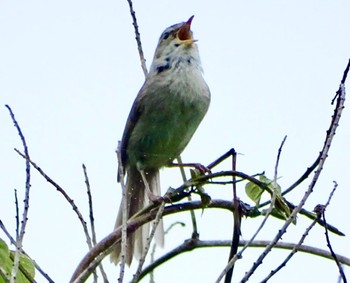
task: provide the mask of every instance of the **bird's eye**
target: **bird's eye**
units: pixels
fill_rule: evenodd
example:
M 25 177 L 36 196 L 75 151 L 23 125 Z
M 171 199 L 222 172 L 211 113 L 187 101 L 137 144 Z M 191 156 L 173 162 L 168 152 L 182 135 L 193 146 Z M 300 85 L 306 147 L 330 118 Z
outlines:
M 162 39 L 165 40 L 170 36 L 170 32 L 165 32 L 163 35 Z

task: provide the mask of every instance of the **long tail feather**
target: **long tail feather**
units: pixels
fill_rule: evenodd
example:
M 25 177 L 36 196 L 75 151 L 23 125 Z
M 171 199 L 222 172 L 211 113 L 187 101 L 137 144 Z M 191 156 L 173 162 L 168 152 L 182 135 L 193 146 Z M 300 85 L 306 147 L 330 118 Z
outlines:
M 149 200 L 145 193 L 145 187 L 141 176 L 136 168 L 131 168 L 127 170 L 127 177 L 126 188 L 128 200 L 128 206 L 127 217 L 128 219 L 149 204 Z M 147 223 L 134 232 L 136 233 L 127 236 L 126 263 L 130 265 L 134 256 L 138 259 L 140 258 L 146 245 L 151 223 Z M 159 170 L 153 170 L 151 171 L 146 171 L 146 178 L 152 193 L 159 196 L 161 194 L 160 189 Z M 163 223 L 160 223 L 156 232 L 156 241 L 158 245 L 163 246 L 164 240 L 164 234 Z M 110 257 L 111 261 L 116 264 L 120 261 L 121 245 L 117 244 Z M 122 207 L 120 206 L 115 226 L 116 228 L 122 225 Z

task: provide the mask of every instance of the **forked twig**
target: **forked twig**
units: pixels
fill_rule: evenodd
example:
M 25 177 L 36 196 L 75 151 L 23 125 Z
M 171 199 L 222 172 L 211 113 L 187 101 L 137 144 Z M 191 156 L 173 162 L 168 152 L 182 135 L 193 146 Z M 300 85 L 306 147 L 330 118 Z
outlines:
M 192 226 L 192 237 L 194 236 L 198 236 L 198 231 L 196 217 L 194 211 L 190 211 Z M 179 167 L 181 174 L 183 182 L 185 183 L 187 180 L 184 168 L 183 166 L 179 166 Z M 183 164 L 181 156 L 180 155 L 177 159 L 177 161 L 179 164 Z M 189 202 L 192 201 L 192 198 L 190 194 L 189 194 L 187 198 Z
M 147 239 L 147 243 L 146 243 L 144 251 L 142 256 L 139 261 L 138 267 L 136 273 L 135 273 L 131 282 L 134 283 L 138 282 L 142 269 L 146 257 L 151 244 L 151 242 L 153 238 L 156 231 L 158 225 L 163 215 L 165 205 L 165 201 L 163 200 L 158 209 L 157 212 L 155 219 L 154 219 L 151 232 Z
M 36 260 L 32 260 L 32 264 L 33 263 L 35 267 L 44 278 L 50 283 L 54 283 L 54 282 L 47 273 L 43 271 L 43 270 L 38 264 Z M 4 232 L 5 234 L 13 245 L 16 246 L 16 241 L 11 235 L 8 231 L 7 229 L 1 220 L 0 221 L 0 227 Z M 22 253 L 30 258 L 28 254 L 22 249 Z
M 17 121 L 16 120 L 13 112 L 9 105 L 4 106 L 9 110 L 11 118 L 17 131 L 22 143 L 24 150 L 24 155 L 26 159 L 26 175 L 25 188 L 24 207 L 23 211 L 21 224 L 20 231 L 16 239 L 16 248 L 13 267 L 11 273 L 11 282 L 15 282 L 18 271 L 19 265 L 20 255 L 22 251 L 22 244 L 28 219 L 29 204 L 30 188 L 31 186 L 30 181 L 31 177 L 30 172 L 29 153 L 26 141 L 21 129 Z
M 232 244 L 230 240 L 211 240 L 205 241 L 197 239 L 187 239 L 180 245 L 159 258 L 143 270 L 140 276 L 140 280 L 159 266 L 175 257 L 187 252 L 202 248 L 224 247 L 228 247 Z M 301 245 L 297 251 L 305 253 L 312 255 L 319 256 L 331 260 L 333 259 L 331 254 L 329 251 L 305 245 Z M 274 248 L 286 250 L 291 250 L 295 247 L 295 243 L 282 242 L 278 242 Z M 271 242 L 268 240 L 257 240 L 259 241 L 254 241 L 249 244 L 250 247 L 260 248 L 264 248 Z M 341 263 L 345 265 L 350 266 L 350 258 L 345 257 L 343 256 L 337 255 L 337 257 Z M 239 246 L 247 246 L 248 241 L 241 240 L 239 243 Z
M 343 269 L 334 251 L 330 242 L 330 240 L 327 227 L 325 225 L 325 234 L 327 245 L 333 258 L 336 263 L 339 270 L 339 273 L 341 278 L 344 283 L 347 283 L 347 280 Z M 326 223 L 325 212 L 327 206 L 329 202 L 326 205 L 322 206 L 318 214 L 319 218 L 322 218 L 324 223 Z M 335 181 L 334 183 L 334 188 L 332 192 L 332 195 L 338 185 Z
M 288 262 L 300 249 L 305 239 L 308 235 L 311 230 L 315 225 L 317 223 L 317 219 L 314 219 L 314 220 L 307 228 L 303 234 L 299 241 L 294 247 L 290 253 L 285 259 L 276 269 L 272 270 L 268 276 L 266 278 L 261 281 L 261 283 L 265 283 L 266 282 L 279 271 L 284 267 L 286 266 Z M 325 205 L 321 206 L 325 209 L 329 204 L 334 193 L 336 189 L 337 185 L 335 185 L 331 192 Z
M 267 210 L 263 220 L 260 224 L 258 228 L 250 239 L 237 254 L 237 250 L 234 255 L 231 256 L 229 261 L 228 263 L 215 282 L 218 283 L 222 280 L 223 277 L 226 273 L 225 282 L 225 283 L 229 283 L 231 281 L 232 275 L 232 269 L 235 263 L 238 259 L 242 258 L 243 253 L 251 244 L 262 229 L 267 221 L 273 210 L 275 202 L 276 196 L 276 191 L 274 191 L 273 190 L 269 208 Z M 285 136 L 279 148 L 276 160 L 275 171 L 274 179 L 275 185 L 276 187 L 277 172 L 280 156 L 282 149 L 286 139 L 286 136 Z
M 117 228 L 103 239 L 89 251 L 81 261 L 74 272 L 70 281 L 71 282 L 83 282 L 81 281 L 77 281 L 77 279 L 82 280 L 88 277 L 94 267 L 96 267 L 103 258 L 110 252 L 113 245 L 120 242 L 122 231 L 122 227 Z M 158 211 L 157 209 L 153 209 L 147 213 L 143 214 L 128 221 L 127 230 L 128 234 L 134 233 L 137 229 L 146 223 L 151 221 L 155 219 Z M 183 203 L 175 205 L 172 205 L 165 207 L 163 215 L 164 216 L 180 212 L 184 212 L 193 209 L 203 209 L 201 201 L 194 201 L 190 203 Z M 229 210 L 233 212 L 233 207 L 232 202 L 220 200 L 212 200 L 207 207 L 210 208 L 220 208 Z M 84 272 L 84 276 L 80 276 L 83 274 Z
M 90 184 L 87 172 L 87 169 L 84 163 L 82 166 L 84 175 L 87 192 L 88 197 L 89 209 L 89 213 L 90 225 L 92 237 L 92 244 L 96 246 L 97 241 L 96 240 L 96 236 L 94 216 L 93 209 L 93 204 L 91 191 Z M 104 280 L 104 282 L 108 282 L 108 279 L 103 267 L 102 262 L 99 266 L 100 271 L 102 276 Z M 94 274 L 94 281 L 97 282 L 97 275 L 95 271 Z
M 23 154 L 17 149 L 14 150 L 22 157 L 26 159 L 27 159 L 31 166 L 33 166 L 39 173 L 39 174 L 43 176 L 46 181 L 50 183 L 53 187 L 55 187 L 57 191 L 59 191 L 72 207 L 74 212 L 77 214 L 79 220 L 82 225 L 89 249 L 93 248 L 92 247 L 92 242 L 87 226 L 86 221 L 85 221 L 83 216 L 76 205 L 73 199 L 71 199 L 64 189 L 60 186 L 52 179 L 34 162 L 28 157 L 27 157 Z
M 254 272 L 262 263 L 263 260 L 271 250 L 274 245 L 279 241 L 282 236 L 286 231 L 289 225 L 295 220 L 297 215 L 304 205 L 306 201 L 312 192 L 318 180 L 322 170 L 334 137 L 335 136 L 335 132 L 338 126 L 342 111 L 344 107 L 345 95 L 345 79 L 343 79 L 337 92 L 337 101 L 328 131 L 325 139 L 323 148 L 321 154 L 320 161 L 315 172 L 312 180 L 308 188 L 299 204 L 295 208 L 282 227 L 278 232 L 275 237 L 260 256 L 250 269 L 245 275 L 240 282 L 246 282 Z M 346 69 L 348 71 L 350 64 L 350 59 Z
M 233 204 L 234 202 L 233 223 L 234 223 L 233 227 L 232 242 L 229 255 L 228 262 L 229 264 L 232 259 L 237 253 L 238 248 L 239 244 L 239 240 L 241 235 L 241 221 L 242 215 L 240 209 L 240 204 L 239 199 L 237 193 L 236 180 L 236 176 L 233 175 L 232 178 Z M 225 279 L 225 283 L 231 283 L 234 267 L 234 263 L 227 269 Z M 232 155 L 232 161 L 231 165 L 232 167 L 232 171 L 236 171 L 237 154 L 235 150 L 233 148 Z

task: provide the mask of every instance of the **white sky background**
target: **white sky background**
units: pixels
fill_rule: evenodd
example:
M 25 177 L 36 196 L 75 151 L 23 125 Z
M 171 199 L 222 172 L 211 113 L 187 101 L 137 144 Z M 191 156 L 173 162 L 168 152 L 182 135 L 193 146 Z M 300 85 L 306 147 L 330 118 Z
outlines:
M 14 187 L 23 197 L 25 178 L 25 163 L 12 149 L 23 147 L 4 104 L 11 106 L 26 138 L 31 158 L 72 197 L 88 219 L 84 179 L 81 164 L 86 163 L 92 188 L 98 240 L 112 231 L 122 193 L 116 181 L 116 156 L 114 151 L 121 136 L 130 107 L 144 79 L 139 60 L 127 1 L 0 1 L 0 196 L 0 218 L 14 235 L 15 225 Z M 179 1 L 135 1 L 134 6 L 138 20 L 145 55 L 149 67 L 160 33 L 167 27 L 195 15 L 192 27 L 198 42 L 206 79 L 211 89 L 212 101 L 209 112 L 182 157 L 185 162 L 198 162 L 208 164 L 233 146 L 239 152 L 238 169 L 249 174 L 265 171 L 272 178 L 277 150 L 284 136 L 289 135 L 280 160 L 279 183 L 285 188 L 295 181 L 314 161 L 321 149 L 333 110 L 330 103 L 338 87 L 350 54 L 350 3 L 346 1 Z M 32 183 L 28 226 L 23 247 L 56 282 L 67 282 L 77 264 L 88 250 L 81 226 L 70 206 L 57 191 L 32 168 Z M 339 186 L 327 212 L 327 220 L 349 236 L 350 230 L 347 214 L 350 182 L 348 178 L 350 165 L 350 115 L 346 107 L 320 181 L 305 207 L 311 210 L 317 203 L 325 203 L 336 179 Z M 228 249 L 204 249 L 179 257 L 160 268 L 156 275 L 157 282 L 214 282 L 224 266 L 228 255 Z M 301 254 L 297 254 L 286 268 L 269 282 L 337 282 L 337 266 L 331 261 Z M 202 239 L 231 239 L 231 216 L 226 212 L 212 210 L 198 215 L 199 231 Z M 275 252 L 264 260 L 264 266 L 252 277 L 251 282 L 259 282 L 286 256 L 286 252 Z M 251 249 L 237 265 L 235 271 L 237 283 L 262 251 Z M 165 252 L 190 237 L 191 229 L 176 227 L 167 239 Z M 164 191 L 169 186 L 177 187 L 181 182 L 177 169 L 166 169 L 161 172 Z M 350 255 L 350 238 L 330 235 L 335 251 L 346 256 Z M 282 238 L 286 241 L 297 241 L 309 223 L 299 216 L 297 227 L 290 227 L 289 233 Z M 315 227 L 306 243 L 326 249 L 323 229 Z M 214 198 L 232 199 L 229 187 L 208 187 L 207 192 Z M 258 239 L 271 239 L 283 223 L 272 219 Z M 259 220 L 243 219 L 242 237 L 246 240 L 259 224 Z M 297 204 L 309 184 L 308 180 L 287 198 Z M 105 265 L 112 282 L 116 282 L 119 271 L 106 260 Z M 183 214 L 166 220 L 166 226 L 179 219 L 189 224 L 189 215 Z M 247 202 L 242 186 L 239 195 Z M 229 162 L 219 169 L 229 168 Z M 0 238 L 6 238 L 0 230 Z

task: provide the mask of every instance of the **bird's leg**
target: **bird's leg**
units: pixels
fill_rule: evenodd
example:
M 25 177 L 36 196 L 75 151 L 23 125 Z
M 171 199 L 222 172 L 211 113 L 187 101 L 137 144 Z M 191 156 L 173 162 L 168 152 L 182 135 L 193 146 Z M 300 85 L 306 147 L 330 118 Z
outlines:
M 157 203 L 162 201 L 164 199 L 160 196 L 158 196 L 153 193 L 150 188 L 144 170 L 139 170 L 141 176 L 144 184 L 145 186 L 145 190 L 148 197 L 152 203 Z
M 207 173 L 211 173 L 211 170 L 207 167 L 199 163 L 175 163 L 173 162 L 168 165 L 170 167 L 190 167 L 194 168 L 198 170 L 203 174 Z

